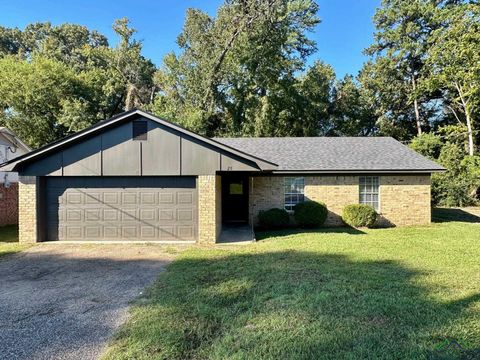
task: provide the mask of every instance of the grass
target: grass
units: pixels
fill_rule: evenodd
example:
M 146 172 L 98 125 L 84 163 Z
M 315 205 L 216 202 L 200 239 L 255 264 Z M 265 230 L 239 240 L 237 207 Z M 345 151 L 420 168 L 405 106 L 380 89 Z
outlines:
M 7 225 L 9 226 L 0 227 L 0 258 L 6 255 L 15 253 L 23 250 L 29 246 L 22 244 L 18 244 L 18 226 L 14 225 Z
M 330 229 L 308 232 L 285 231 L 259 234 L 260 241 L 250 246 L 231 248 L 195 248 L 181 253 L 156 282 L 133 306 L 131 318 L 115 337 L 106 355 L 106 359 L 441 359 L 480 359 L 480 223 L 442 222 L 430 226 L 372 230 Z

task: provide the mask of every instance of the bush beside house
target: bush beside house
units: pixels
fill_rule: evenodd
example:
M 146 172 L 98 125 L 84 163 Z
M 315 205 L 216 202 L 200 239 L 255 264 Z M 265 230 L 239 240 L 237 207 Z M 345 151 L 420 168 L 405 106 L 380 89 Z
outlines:
M 294 217 L 296 222 L 298 226 L 306 228 L 312 228 L 319 227 L 325 223 L 328 213 L 327 207 L 324 203 L 311 201 L 306 201 L 296 205 L 294 211 Z
M 273 208 L 268 210 L 259 212 L 259 221 L 261 228 L 269 230 L 270 229 L 279 229 L 287 227 L 289 224 L 289 215 L 287 211 L 283 209 Z
M 344 222 L 346 224 L 353 227 L 369 227 L 373 226 L 377 218 L 377 214 L 375 210 L 372 206 L 363 204 L 351 204 L 346 206 L 343 210 L 342 215 L 342 219 Z

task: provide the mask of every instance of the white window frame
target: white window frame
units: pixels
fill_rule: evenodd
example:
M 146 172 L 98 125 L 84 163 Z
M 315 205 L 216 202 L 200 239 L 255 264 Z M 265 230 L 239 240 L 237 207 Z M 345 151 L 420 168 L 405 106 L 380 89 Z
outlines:
M 359 176 L 359 203 L 369 205 L 373 207 L 377 212 L 380 212 L 380 176 Z
M 304 190 L 305 186 L 305 177 L 284 177 L 284 209 L 290 213 L 294 211 L 295 204 L 306 201 L 305 200 Z

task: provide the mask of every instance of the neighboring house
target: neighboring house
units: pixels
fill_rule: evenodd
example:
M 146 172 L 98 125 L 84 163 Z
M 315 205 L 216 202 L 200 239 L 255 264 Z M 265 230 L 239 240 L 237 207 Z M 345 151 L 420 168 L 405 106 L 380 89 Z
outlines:
M 426 224 L 431 222 L 430 195 L 430 174 L 444 169 L 391 138 L 379 137 L 349 138 L 206 138 L 140 110 L 131 110 L 11 161 L 3 168 L 20 173 L 20 240 L 26 242 L 49 240 L 147 240 L 216 243 L 224 222 L 256 223 L 258 211 L 276 207 L 292 210 L 296 203 L 306 200 L 323 201 L 329 208 L 328 225 L 341 225 L 340 215 L 345 205 L 359 202 L 373 205 L 379 212 L 383 223 L 396 226 Z
M 11 172 L 0 172 L 0 226 L 3 226 L 18 223 L 18 174 Z M 10 130 L 4 127 L 0 127 L 0 164 L 7 162 L 32 150 L 25 144 Z

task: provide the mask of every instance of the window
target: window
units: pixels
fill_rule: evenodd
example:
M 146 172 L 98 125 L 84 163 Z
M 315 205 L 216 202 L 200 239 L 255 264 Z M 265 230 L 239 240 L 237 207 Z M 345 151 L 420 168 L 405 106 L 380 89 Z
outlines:
M 229 194 L 232 195 L 243 195 L 243 182 L 240 181 L 240 182 L 233 183 L 235 182 L 230 183 L 229 188 Z
M 285 210 L 289 211 L 293 211 L 296 204 L 304 201 L 304 177 L 284 177 L 284 204 Z
M 359 185 L 360 189 L 359 190 L 360 198 L 359 200 L 360 204 L 365 204 L 370 205 L 375 208 L 378 213 L 379 209 L 379 177 L 366 176 L 359 178 Z
M 147 140 L 147 130 L 148 126 L 147 121 L 133 121 L 132 124 L 132 139 L 135 140 Z

